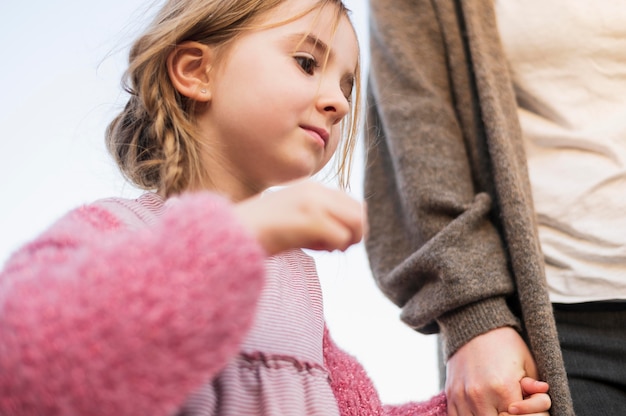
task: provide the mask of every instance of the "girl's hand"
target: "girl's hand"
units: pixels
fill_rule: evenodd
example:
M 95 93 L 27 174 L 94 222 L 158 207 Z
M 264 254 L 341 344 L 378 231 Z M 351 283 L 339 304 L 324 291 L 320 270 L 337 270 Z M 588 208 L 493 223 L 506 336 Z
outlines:
M 501 414 L 501 416 L 508 415 L 549 415 L 548 411 L 551 406 L 551 400 L 548 394 L 549 387 L 547 383 L 528 377 L 524 377 L 520 382 L 524 399 L 521 401 L 511 403 L 508 409 L 508 413 Z
M 313 181 L 305 181 L 274 192 L 269 192 L 245 200 L 237 204 L 235 209 L 241 220 L 253 233 L 269 255 L 293 248 L 305 248 L 319 250 L 345 250 L 362 239 L 364 226 L 364 211 L 361 203 L 339 190 L 328 188 Z

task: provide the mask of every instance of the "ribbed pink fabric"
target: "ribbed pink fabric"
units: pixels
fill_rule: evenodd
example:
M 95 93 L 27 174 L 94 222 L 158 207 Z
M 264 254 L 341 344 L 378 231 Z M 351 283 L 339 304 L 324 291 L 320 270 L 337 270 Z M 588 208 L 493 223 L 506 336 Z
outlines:
M 208 415 L 235 416 L 244 415 L 269 415 L 276 416 L 301 415 L 338 416 L 339 412 L 324 364 L 323 347 L 324 326 L 322 294 L 314 260 L 300 250 L 293 250 L 268 259 L 267 266 L 266 284 L 259 300 L 254 324 L 242 344 L 240 353 L 210 386 L 206 387 L 191 398 L 184 414 L 189 416 Z M 214 407 L 207 411 L 199 406 L 199 402 L 209 403 Z
M 214 195 L 201 193 L 163 202 L 157 195 L 147 194 L 135 201 L 110 199 L 73 211 L 10 259 L 0 277 L 0 415 L 106 415 L 313 415 L 445 415 L 445 397 L 439 395 L 427 403 L 383 407 L 369 378 L 356 360 L 335 346 L 324 327 L 322 297 L 314 261 L 299 249 L 265 260 L 261 249 L 237 221 L 228 202 Z

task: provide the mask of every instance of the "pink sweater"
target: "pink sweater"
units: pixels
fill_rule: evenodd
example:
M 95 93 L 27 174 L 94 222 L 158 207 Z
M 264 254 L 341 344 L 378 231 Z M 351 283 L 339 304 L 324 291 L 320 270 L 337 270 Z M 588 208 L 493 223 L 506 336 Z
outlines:
M 209 192 L 183 196 L 165 204 L 155 195 L 147 194 L 135 201 L 107 200 L 72 211 L 37 239 L 13 255 L 0 275 L 0 415 L 64 415 L 136 415 L 167 416 L 176 415 L 194 394 L 220 377 L 239 354 L 254 325 L 257 305 L 265 284 L 267 259 L 261 247 L 238 222 L 228 201 Z M 362 366 L 335 345 L 324 327 L 323 346 L 323 367 L 341 415 L 446 415 L 445 397 L 438 395 L 426 403 L 412 403 L 402 406 L 383 406 Z

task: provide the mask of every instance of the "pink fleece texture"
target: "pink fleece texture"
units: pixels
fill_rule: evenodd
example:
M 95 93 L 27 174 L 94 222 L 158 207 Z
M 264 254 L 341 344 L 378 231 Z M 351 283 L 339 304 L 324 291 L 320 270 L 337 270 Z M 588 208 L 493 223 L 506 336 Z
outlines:
M 327 329 L 324 335 L 324 354 L 325 364 L 330 374 L 330 382 L 342 416 L 447 416 L 447 410 L 445 394 L 441 393 L 424 402 L 411 402 L 400 405 L 383 405 L 371 379 L 367 375 L 365 370 L 356 359 L 342 350 L 333 342 Z
M 234 354 L 253 317 L 255 304 L 263 282 L 265 253 L 233 217 L 232 210 L 225 200 L 205 193 L 184 197 L 167 212 L 157 225 L 132 232 L 122 229 L 118 221 L 104 210 L 88 207 L 71 212 L 42 236 L 12 257 L 0 278 L 0 415 L 152 415 L 172 415 L 192 391 L 215 375 Z

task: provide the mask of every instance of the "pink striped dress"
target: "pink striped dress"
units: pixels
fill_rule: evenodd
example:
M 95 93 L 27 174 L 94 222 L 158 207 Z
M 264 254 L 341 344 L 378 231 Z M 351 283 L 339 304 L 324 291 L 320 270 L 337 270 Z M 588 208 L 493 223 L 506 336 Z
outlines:
M 323 348 L 324 325 L 321 289 L 313 260 L 300 250 L 294 250 L 268 259 L 265 286 L 260 297 L 253 325 L 240 346 L 240 351 L 212 383 L 206 385 L 188 400 L 184 415 L 313 415 L 328 416 L 339 415 L 338 407 L 329 382 L 329 374 L 324 365 Z

